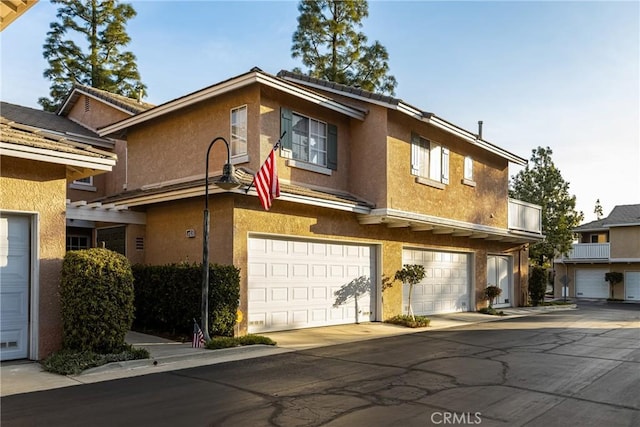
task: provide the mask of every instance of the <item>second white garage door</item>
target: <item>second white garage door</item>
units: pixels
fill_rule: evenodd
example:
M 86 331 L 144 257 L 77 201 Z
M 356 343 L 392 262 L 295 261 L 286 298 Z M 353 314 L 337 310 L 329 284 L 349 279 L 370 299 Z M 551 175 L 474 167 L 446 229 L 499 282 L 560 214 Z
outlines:
M 261 237 L 250 237 L 248 243 L 248 333 L 294 329 L 310 327 L 354 323 L 356 319 L 355 301 L 350 297 L 345 303 L 334 306 L 336 302 L 335 292 L 345 287 L 353 280 L 360 277 L 375 278 L 376 272 L 374 247 L 367 245 Z M 358 321 L 375 320 L 377 295 L 375 290 L 376 286 L 372 285 L 368 292 L 358 298 Z
M 422 282 L 414 286 L 412 297 L 412 307 L 415 315 L 425 315 L 441 313 L 449 313 L 461 311 L 469 311 L 470 305 L 469 254 L 415 249 L 403 249 L 403 264 L 417 264 L 425 266 L 426 275 Z M 407 314 L 409 289 L 408 285 L 403 286 L 403 314 Z
M 625 291 L 625 299 L 632 301 L 640 301 L 640 271 L 635 272 L 626 272 L 624 281 Z
M 578 269 L 576 272 L 576 277 L 575 281 L 576 285 L 576 298 L 608 298 L 609 294 L 609 284 L 604 280 L 605 274 L 609 271 L 607 270 Z

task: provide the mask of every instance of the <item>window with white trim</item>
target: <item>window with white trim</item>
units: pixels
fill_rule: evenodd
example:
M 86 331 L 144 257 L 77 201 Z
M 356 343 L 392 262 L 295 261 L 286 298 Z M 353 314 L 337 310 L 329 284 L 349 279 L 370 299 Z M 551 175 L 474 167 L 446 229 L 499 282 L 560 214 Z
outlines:
M 449 149 L 413 133 L 411 144 L 411 173 L 421 178 L 425 178 L 444 184 L 449 184 Z
M 87 249 L 90 247 L 89 237 L 85 235 L 68 235 L 66 238 L 66 251 L 76 250 Z
M 90 176 L 88 177 L 87 177 L 79 179 L 73 181 L 74 183 L 80 185 L 93 186 L 93 178 L 94 177 Z
M 468 156 L 466 156 L 464 160 L 464 179 L 469 181 L 473 181 L 473 161 L 472 157 Z
M 317 120 L 294 113 L 292 115 L 292 155 L 293 159 L 307 162 L 325 167 L 327 167 L 327 124 Z
M 231 110 L 231 121 L 230 119 L 231 127 L 231 156 L 241 156 L 247 154 L 247 106 L 241 106 Z

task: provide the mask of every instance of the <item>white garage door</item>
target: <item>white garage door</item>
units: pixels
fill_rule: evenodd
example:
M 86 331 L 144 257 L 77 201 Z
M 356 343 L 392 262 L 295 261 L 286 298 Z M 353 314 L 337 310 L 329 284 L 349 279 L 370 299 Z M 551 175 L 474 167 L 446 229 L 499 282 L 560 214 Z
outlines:
M 424 266 L 426 275 L 421 283 L 414 285 L 411 304 L 414 314 L 425 315 L 440 313 L 447 313 L 463 311 L 468 311 L 470 306 L 469 254 L 415 249 L 403 249 L 403 264 L 418 264 Z M 403 285 L 403 314 L 407 313 L 409 292 L 409 285 Z
M 609 284 L 604 279 L 608 270 L 577 269 L 576 272 L 576 298 L 608 298 L 609 294 Z
M 0 356 L 0 360 L 6 360 L 26 358 L 28 354 L 28 325 L 29 267 L 30 250 L 29 239 L 29 217 L 5 216 L 0 219 Z
M 250 333 L 352 323 L 356 323 L 356 302 L 351 290 L 356 279 L 364 276 L 369 283 L 367 290 L 358 296 L 358 321 L 375 320 L 377 294 L 370 278 L 376 278 L 375 251 L 373 246 L 262 237 L 250 237 L 248 243 L 248 329 Z M 339 301 L 336 291 L 349 297 L 343 302 Z
M 625 272 L 625 300 L 640 301 L 640 271 L 638 272 Z

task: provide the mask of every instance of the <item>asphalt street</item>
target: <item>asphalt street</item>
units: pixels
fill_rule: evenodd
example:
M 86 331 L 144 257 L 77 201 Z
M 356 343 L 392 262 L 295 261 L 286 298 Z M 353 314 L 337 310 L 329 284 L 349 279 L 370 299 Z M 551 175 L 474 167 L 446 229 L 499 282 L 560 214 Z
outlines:
M 117 380 L 3 397 L 0 402 L 1 426 L 381 426 L 475 425 L 490 426 L 640 426 L 640 304 L 579 304 L 579 309 L 372 340 Z

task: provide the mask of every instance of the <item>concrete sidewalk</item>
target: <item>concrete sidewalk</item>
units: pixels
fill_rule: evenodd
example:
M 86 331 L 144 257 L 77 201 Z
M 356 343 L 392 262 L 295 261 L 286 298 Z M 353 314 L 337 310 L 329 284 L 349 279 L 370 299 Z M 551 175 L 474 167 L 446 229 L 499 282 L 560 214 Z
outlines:
M 198 348 L 192 348 L 190 343 L 179 343 L 162 338 L 133 332 L 127 333 L 126 342 L 136 347 L 146 348 L 150 353 L 150 359 L 110 363 L 96 368 L 89 369 L 78 375 L 66 376 L 45 372 L 39 363 L 28 361 L 5 362 L 0 365 L 0 396 L 32 392 L 175 370 L 266 356 L 287 352 L 399 335 L 416 333 L 532 315 L 558 310 L 576 309 L 575 305 L 529 308 L 514 308 L 504 309 L 505 316 L 491 316 L 473 312 L 466 312 L 429 316 L 432 324 L 427 328 L 410 328 L 377 322 L 313 328 L 259 334 L 268 337 L 277 342 L 276 346 L 257 345 L 217 350 L 209 350 Z

